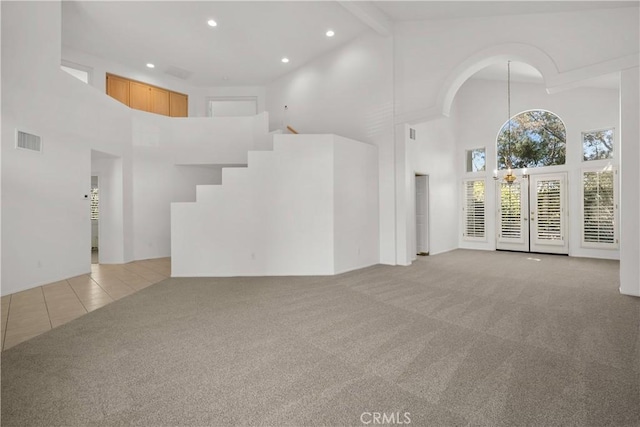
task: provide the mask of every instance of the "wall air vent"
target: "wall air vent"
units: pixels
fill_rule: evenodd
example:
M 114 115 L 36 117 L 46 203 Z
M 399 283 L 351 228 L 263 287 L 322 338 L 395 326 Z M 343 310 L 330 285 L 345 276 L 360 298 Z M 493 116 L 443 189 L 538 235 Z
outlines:
M 416 133 L 415 129 L 411 128 L 409 129 L 410 131 L 410 139 L 415 140 L 416 138 Z
M 17 130 L 16 135 L 16 148 L 21 149 L 42 152 L 42 144 L 41 137 L 36 135 Z

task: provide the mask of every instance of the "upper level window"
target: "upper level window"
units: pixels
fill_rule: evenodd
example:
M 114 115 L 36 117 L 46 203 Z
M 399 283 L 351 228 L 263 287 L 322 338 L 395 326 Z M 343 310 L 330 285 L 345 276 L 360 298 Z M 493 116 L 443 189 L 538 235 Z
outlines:
M 583 132 L 582 134 L 583 156 L 584 161 L 607 159 L 613 158 L 613 141 L 614 133 L 613 129 L 606 129 L 597 131 Z
M 515 168 L 514 169 L 561 165 L 565 164 L 566 150 L 566 130 L 563 122 L 558 116 L 550 112 L 542 110 L 531 110 L 516 115 L 504 124 L 499 133 L 497 140 L 498 164 L 499 169 Z
M 476 172 L 485 171 L 486 167 L 486 163 L 485 148 L 475 148 L 477 149 L 466 150 L 466 172 Z

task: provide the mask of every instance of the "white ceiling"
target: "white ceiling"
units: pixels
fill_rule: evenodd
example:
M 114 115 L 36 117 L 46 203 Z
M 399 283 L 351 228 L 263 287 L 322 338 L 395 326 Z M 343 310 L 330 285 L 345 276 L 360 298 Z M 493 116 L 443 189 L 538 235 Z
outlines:
M 62 1 L 62 41 L 63 45 L 136 69 L 144 69 L 148 61 L 157 65 L 153 72 L 178 76 L 193 86 L 203 87 L 222 86 L 264 85 L 303 64 L 351 40 L 370 28 L 336 1 Z M 373 3 L 393 21 L 458 18 L 497 15 L 551 12 L 632 6 L 638 7 L 639 1 L 509 1 L 493 2 L 471 1 L 380 1 Z M 513 63 L 512 77 L 514 81 L 543 82 L 536 70 L 524 64 Z M 480 71 L 474 78 L 506 79 L 506 67 L 499 64 Z M 327 38 L 324 33 L 330 28 L 337 32 L 335 37 Z M 219 25 L 212 29 L 206 23 L 208 19 L 215 19 Z M 279 60 L 286 55 L 291 61 L 285 65 Z
M 567 12 L 584 10 L 629 7 L 638 7 L 638 1 L 381 1 L 374 4 L 394 21 L 439 20 L 480 17 L 541 13 Z
M 135 68 L 144 68 L 147 62 L 156 64 L 155 72 L 165 72 L 171 67 L 186 71 L 188 83 L 194 86 L 228 86 L 265 84 L 308 61 L 352 39 L 368 28 L 335 1 L 312 2 L 265 1 L 237 2 L 130 1 L 122 2 L 100 1 L 64 1 L 62 7 L 62 43 L 72 48 Z M 331 27 L 337 34 L 332 38 L 325 37 L 325 33 Z M 209 19 L 217 20 L 218 26 L 213 28 L 206 25 Z M 286 56 L 291 61 L 284 65 L 280 59 Z

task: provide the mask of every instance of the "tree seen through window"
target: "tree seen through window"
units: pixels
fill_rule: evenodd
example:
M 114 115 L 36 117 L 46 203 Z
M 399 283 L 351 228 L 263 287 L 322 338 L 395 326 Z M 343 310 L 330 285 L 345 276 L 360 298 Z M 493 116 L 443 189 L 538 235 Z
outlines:
M 566 129 L 560 118 L 551 112 L 540 110 L 532 110 L 518 114 L 505 123 L 501 129 L 497 139 L 498 169 L 514 168 L 515 169 L 559 165 L 565 164 L 566 152 Z
M 582 134 L 583 144 L 583 160 L 585 161 L 607 159 L 612 158 L 613 148 L 613 129 L 608 129 L 596 131 L 586 132 Z

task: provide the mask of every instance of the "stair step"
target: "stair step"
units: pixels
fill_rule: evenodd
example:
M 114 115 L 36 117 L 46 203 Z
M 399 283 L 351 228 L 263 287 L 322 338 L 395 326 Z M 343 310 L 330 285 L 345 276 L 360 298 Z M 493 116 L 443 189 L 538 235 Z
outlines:
M 216 195 L 222 192 L 222 185 L 196 185 L 196 202 L 204 202 L 212 200 L 216 197 Z
M 248 154 L 248 167 L 251 168 L 259 167 L 263 165 L 268 164 L 273 161 L 274 152 L 270 151 L 250 151 Z
M 237 167 L 233 168 L 222 168 L 222 182 L 223 186 L 236 185 L 247 184 L 249 181 L 248 167 Z

